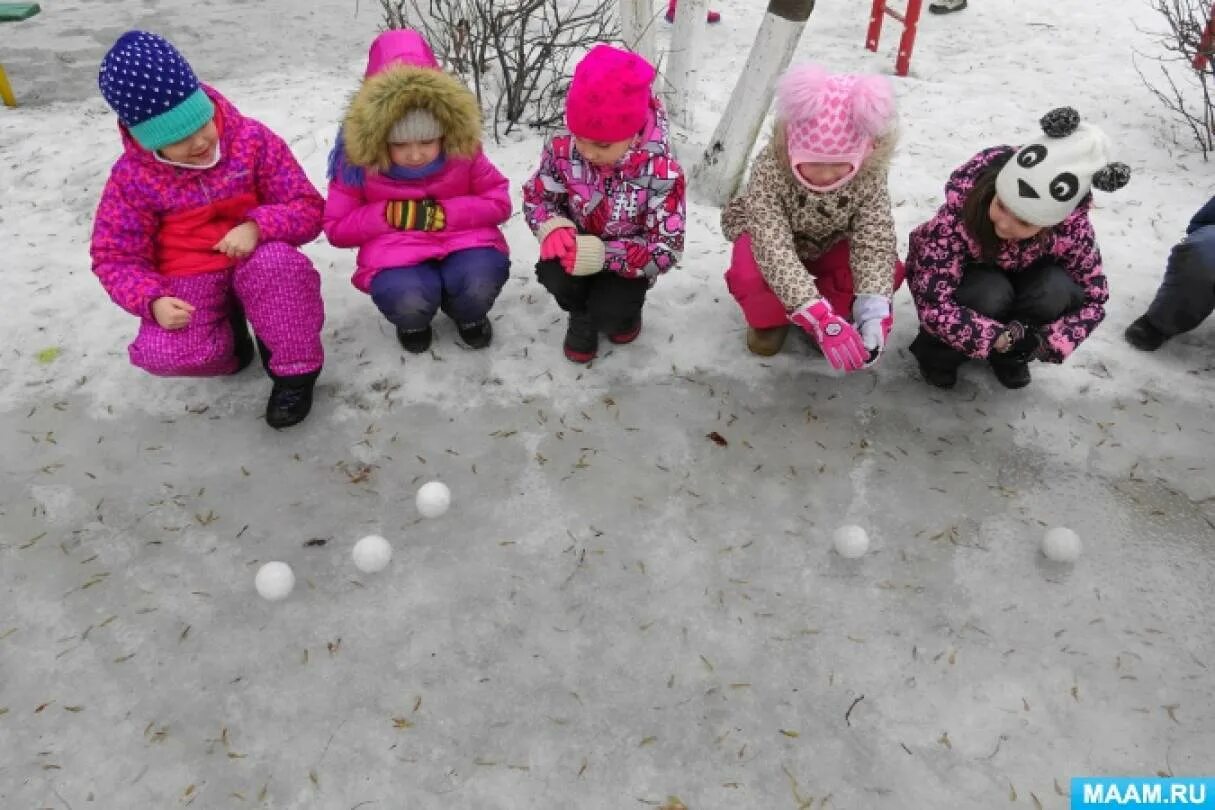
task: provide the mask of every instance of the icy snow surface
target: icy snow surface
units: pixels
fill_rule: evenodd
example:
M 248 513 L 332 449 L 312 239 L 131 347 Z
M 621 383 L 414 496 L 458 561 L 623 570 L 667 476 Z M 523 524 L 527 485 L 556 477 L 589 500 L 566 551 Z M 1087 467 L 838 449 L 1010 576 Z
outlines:
M 517 214 L 508 227 L 515 267 L 496 309 L 493 348 L 466 352 L 441 318 L 432 355 L 404 356 L 369 300 L 349 286 L 353 255 L 318 242 L 306 248 L 325 275 L 327 364 L 309 422 L 277 434 L 260 420 L 268 383 L 254 368 L 231 380 L 151 379 L 125 362 L 135 321 L 110 303 L 88 269 L 89 222 L 119 139 L 94 85 L 97 61 L 119 32 L 140 25 L 169 35 L 206 79 L 287 139 L 319 186 L 341 108 L 356 86 L 379 13 L 376 2 L 66 0 L 0 32 L 0 52 L 23 107 L 0 111 L 0 233 L 6 294 L 0 337 L 0 806 L 7 808 L 636 808 L 1065 808 L 1069 776 L 1091 774 L 1210 774 L 1215 750 L 1212 421 L 1214 322 L 1148 356 L 1126 347 L 1120 331 L 1148 305 L 1168 249 L 1212 188 L 1210 171 L 1134 75 L 1131 50 L 1149 51 L 1153 13 L 1140 0 L 982 2 L 957 15 L 923 17 L 910 77 L 897 80 L 903 138 L 891 175 L 900 239 L 938 206 L 948 171 L 982 147 L 1017 140 L 1048 108 L 1069 103 L 1107 130 L 1136 174 L 1128 189 L 1099 197 L 1094 217 L 1113 291 L 1107 322 L 1065 367 L 1035 366 L 1032 387 L 1009 393 L 976 363 L 950 393 L 923 384 L 905 348 L 915 331 L 910 297 L 900 293 L 891 350 L 875 372 L 837 379 L 801 339 L 764 363 L 745 352 L 742 320 L 721 279 L 728 255 L 712 208 L 692 206 L 686 260 L 653 290 L 641 339 L 580 368 L 561 357 L 561 314 L 531 275 L 536 247 Z M 715 124 L 761 19 L 758 0 L 720 0 L 724 22 L 709 29 L 695 128 L 680 138 L 689 165 Z M 869 2 L 819 3 L 797 54 L 843 70 L 892 71 L 898 26 L 890 20 L 878 55 L 863 50 Z M 253 575 L 266 560 L 288 561 L 298 580 L 290 599 L 273 604 L 256 597 Z M 517 189 L 539 156 L 536 137 L 487 147 Z M 1049 563 L 1038 548 L 1045 527 L 1074 527 L 1086 550 L 1074 567 Z M 383 533 L 396 553 L 384 573 L 362 577 L 349 560 L 353 542 Z M 431 478 L 451 486 L 453 509 L 433 522 L 418 518 L 413 492 Z M 872 551 L 852 562 L 831 551 L 832 531 L 848 522 L 868 530 Z

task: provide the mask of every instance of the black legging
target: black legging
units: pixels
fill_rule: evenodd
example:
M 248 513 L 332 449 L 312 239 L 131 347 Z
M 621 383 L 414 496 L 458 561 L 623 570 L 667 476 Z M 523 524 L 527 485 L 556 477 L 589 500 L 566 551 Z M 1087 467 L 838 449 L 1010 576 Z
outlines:
M 989 265 L 973 264 L 965 268 L 962 281 L 954 295 L 957 303 L 1001 322 L 1018 321 L 1029 326 L 1041 327 L 1084 305 L 1085 291 L 1063 269 L 1053 264 L 1043 263 L 1023 272 L 1007 273 Z M 955 369 L 967 360 L 968 356 L 931 335 L 922 328 L 909 349 L 923 365 L 935 368 Z M 993 351 L 989 358 L 990 362 L 998 363 L 1004 360 L 1000 354 Z

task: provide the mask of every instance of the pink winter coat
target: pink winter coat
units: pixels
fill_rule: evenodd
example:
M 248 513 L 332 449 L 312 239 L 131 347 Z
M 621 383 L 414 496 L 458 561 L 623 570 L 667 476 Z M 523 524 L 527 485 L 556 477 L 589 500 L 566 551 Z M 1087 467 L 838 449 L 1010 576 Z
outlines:
M 245 217 L 258 225 L 261 243 L 279 241 L 299 246 L 312 240 L 320 233 L 323 201 L 284 141 L 260 122 L 244 116 L 216 90 L 204 85 L 204 90 L 215 104 L 222 126 L 219 143 L 221 158 L 214 167 L 204 170 L 181 169 L 158 161 L 151 152 L 138 145 L 120 124 L 125 151 L 113 167 L 97 209 L 91 243 L 92 269 L 114 302 L 136 316 L 151 317 L 150 306 L 155 299 L 169 295 L 165 280 L 156 266 L 156 239 L 162 218 L 249 193 L 259 202 Z
M 398 30 L 382 33 L 371 47 L 364 85 L 351 104 L 331 160 L 328 196 L 324 211 L 324 231 L 332 246 L 359 248 L 352 284 L 367 293 L 373 278 L 383 269 L 413 266 L 472 248 L 493 248 L 508 254 L 507 242 L 498 226 L 511 216 L 510 184 L 480 149 L 480 120 L 474 97 L 454 79 L 441 72 L 431 50 L 415 31 Z M 421 179 L 394 179 L 381 170 L 386 162 L 387 134 L 397 119 L 410 107 L 425 107 L 443 124 L 445 158 L 441 168 Z M 442 231 L 400 230 L 389 224 L 385 213 L 389 200 L 427 200 L 440 202 L 447 221 Z

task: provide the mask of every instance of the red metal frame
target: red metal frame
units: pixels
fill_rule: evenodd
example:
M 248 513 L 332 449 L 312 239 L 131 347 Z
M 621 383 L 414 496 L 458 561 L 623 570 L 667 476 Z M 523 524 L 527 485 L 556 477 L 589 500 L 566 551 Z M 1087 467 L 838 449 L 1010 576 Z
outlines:
M 923 0 L 907 0 L 906 11 L 902 13 L 886 7 L 886 0 L 873 0 L 872 8 L 866 41 L 866 49 L 877 52 L 884 17 L 888 15 L 903 24 L 903 32 L 899 44 L 896 65 L 896 74 L 904 78 L 908 72 Z M 1208 26 L 1208 32 L 1212 32 L 1212 26 Z
M 1193 61 L 1193 67 L 1197 70 L 1205 70 L 1209 62 L 1209 57 L 1215 44 L 1215 4 L 1212 4 L 1210 17 L 1205 28 L 1199 44 L 1198 52 Z

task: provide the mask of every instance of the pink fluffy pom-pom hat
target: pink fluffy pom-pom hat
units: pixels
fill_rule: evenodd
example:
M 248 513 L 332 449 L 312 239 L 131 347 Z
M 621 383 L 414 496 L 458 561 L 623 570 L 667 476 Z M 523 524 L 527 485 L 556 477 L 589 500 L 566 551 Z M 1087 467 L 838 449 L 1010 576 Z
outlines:
M 835 188 L 851 180 L 873 148 L 874 140 L 891 130 L 895 119 L 895 105 L 892 87 L 885 77 L 876 75 L 832 74 L 819 65 L 805 64 L 791 67 L 780 80 L 776 94 L 777 116 L 784 123 L 789 158 L 795 175 L 805 183 L 795 168 L 802 163 L 850 163 L 852 171 L 830 187 Z

